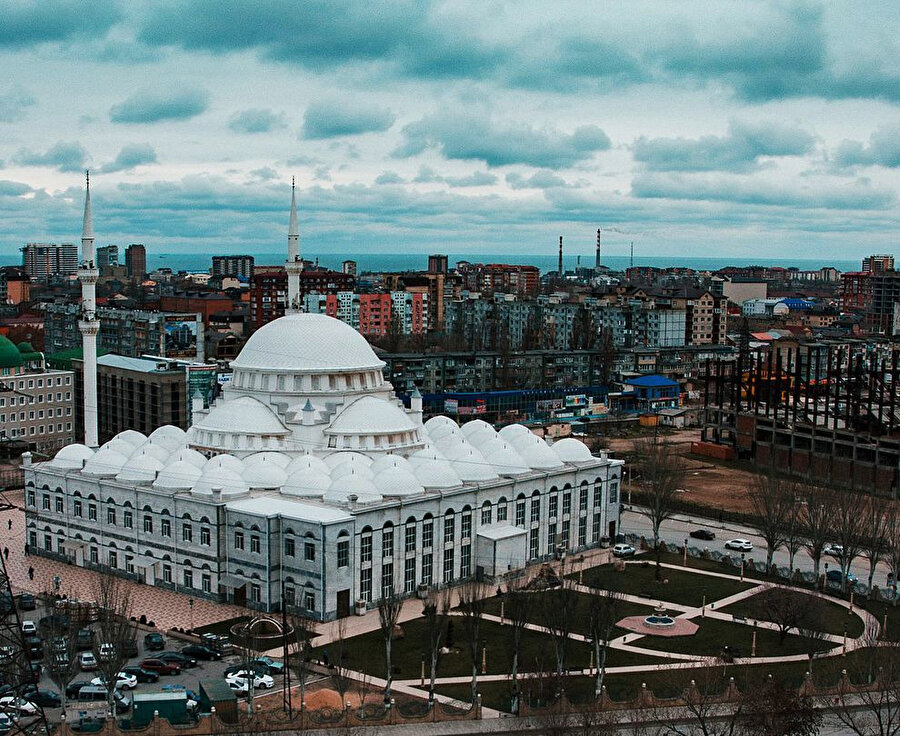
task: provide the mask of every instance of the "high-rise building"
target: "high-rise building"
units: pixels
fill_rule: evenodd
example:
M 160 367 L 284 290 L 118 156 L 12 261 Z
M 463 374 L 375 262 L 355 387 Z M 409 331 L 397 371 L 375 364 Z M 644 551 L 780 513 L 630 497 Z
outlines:
M 234 276 L 243 278 L 248 280 L 253 276 L 254 258 L 252 255 L 226 255 L 222 256 L 213 256 L 211 274 L 214 276 Z
M 145 278 L 147 273 L 146 260 L 146 250 L 144 244 L 131 244 L 126 248 L 125 257 L 128 278 L 139 282 Z
M 862 264 L 862 272 L 867 273 L 878 273 L 894 270 L 894 255 L 881 254 L 879 255 L 871 255 L 863 259 Z
M 119 253 L 117 245 L 112 244 L 110 245 L 96 248 L 96 262 L 97 268 L 103 271 L 111 267 L 119 265 Z
M 357 276 L 357 265 L 356 261 L 352 260 L 346 260 L 342 262 L 341 272 L 355 277 Z
M 23 267 L 30 278 L 40 281 L 46 281 L 53 277 L 70 275 L 76 272 L 78 268 L 78 253 L 75 244 L 27 243 L 21 250 L 23 254 Z
M 441 273 L 446 274 L 448 271 L 448 259 L 447 255 L 441 254 L 433 254 L 428 256 L 428 273 Z
M 30 281 L 25 271 L 18 267 L 10 266 L 5 267 L 0 267 L 0 304 L 18 305 L 29 300 L 30 296 Z

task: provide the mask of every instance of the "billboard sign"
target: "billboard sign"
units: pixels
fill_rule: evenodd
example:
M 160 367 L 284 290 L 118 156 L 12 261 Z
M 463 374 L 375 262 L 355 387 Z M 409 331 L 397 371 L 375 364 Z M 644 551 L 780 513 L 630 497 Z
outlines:
M 189 365 L 185 366 L 187 374 L 187 406 L 188 424 L 192 424 L 192 401 L 198 391 L 203 400 L 203 407 L 207 409 L 219 393 L 219 385 L 216 372 L 216 365 Z
M 458 414 L 459 410 L 458 399 L 445 399 L 444 405 L 444 409 L 446 413 L 451 414 Z
M 196 315 L 186 314 L 166 314 L 163 319 L 164 335 L 164 353 L 165 357 L 193 357 L 197 355 L 197 320 Z
M 582 407 L 586 407 L 588 403 L 586 395 L 567 395 L 565 398 L 565 405 L 567 408 Z

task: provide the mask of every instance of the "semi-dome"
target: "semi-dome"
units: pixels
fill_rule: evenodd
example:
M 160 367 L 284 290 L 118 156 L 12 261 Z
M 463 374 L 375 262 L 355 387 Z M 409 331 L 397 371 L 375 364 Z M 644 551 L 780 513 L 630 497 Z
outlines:
M 81 469 L 86 461 L 94 455 L 95 451 L 83 444 L 76 443 L 62 448 L 51 461 L 50 466 L 61 469 Z
M 384 470 L 375 476 L 374 482 L 380 493 L 386 497 L 398 497 L 419 494 L 424 492 L 424 486 L 410 471 L 397 467 L 392 467 Z
M 369 435 L 390 434 L 414 431 L 417 427 L 407 414 L 396 404 L 374 396 L 364 396 L 347 405 L 334 419 L 325 434 Z
M 101 449 L 86 461 L 82 473 L 89 476 L 106 477 L 111 477 L 116 475 L 127 461 L 128 457 L 111 449 Z
M 324 502 L 332 504 L 343 504 L 348 502 L 350 495 L 355 495 L 358 504 L 374 503 L 384 499 L 378 491 L 372 480 L 356 475 L 352 475 L 332 482 L 328 490 L 323 497 Z
M 148 441 L 147 436 L 137 430 L 127 429 L 115 435 L 114 440 L 121 440 L 128 443 L 134 448 L 140 447 Z
M 259 460 L 251 465 L 245 463 L 245 468 L 242 477 L 247 483 L 250 488 L 261 489 L 277 489 L 282 487 L 287 479 L 287 474 L 282 466 L 271 460 Z
M 150 483 L 154 481 L 158 472 L 164 468 L 164 464 L 150 453 L 141 453 L 128 459 L 116 476 L 117 481 L 125 483 L 135 483 L 139 484 Z
M 186 491 L 191 489 L 202 474 L 201 469 L 187 461 L 181 460 L 173 463 L 159 472 L 153 484 L 153 489 L 169 491 Z
M 300 497 L 315 498 L 321 498 L 331 485 L 332 481 L 327 471 L 327 467 L 322 464 L 321 468 L 313 464 L 309 464 L 305 467 L 299 467 L 289 474 L 281 490 L 283 494 Z
M 258 330 L 250 337 L 237 357 L 231 363 L 232 369 L 245 370 L 278 371 L 293 373 L 335 373 L 348 371 L 381 370 L 384 364 L 376 355 L 363 336 L 344 322 L 326 315 L 305 313 L 285 316 L 268 323 Z
M 193 449 L 185 447 L 177 451 L 170 459 L 171 462 L 186 462 L 201 470 L 208 462 L 208 458 L 199 452 Z
M 565 438 L 555 442 L 551 448 L 563 462 L 589 462 L 594 459 L 590 451 L 585 444 L 578 440 L 573 438 Z
M 222 496 L 231 496 L 249 492 L 249 486 L 238 473 L 225 467 L 213 467 L 203 471 L 200 477 L 191 489 L 192 493 L 200 495 L 212 495 L 214 489 L 221 489 Z
M 163 447 L 173 452 L 185 446 L 187 441 L 187 436 L 185 431 L 178 427 L 173 425 L 163 425 L 154 430 L 149 436 L 149 439 L 152 444 Z
M 225 401 L 220 401 L 193 427 L 200 432 L 209 432 L 248 435 L 285 435 L 287 431 L 275 413 L 267 406 L 255 398 L 245 396 Z

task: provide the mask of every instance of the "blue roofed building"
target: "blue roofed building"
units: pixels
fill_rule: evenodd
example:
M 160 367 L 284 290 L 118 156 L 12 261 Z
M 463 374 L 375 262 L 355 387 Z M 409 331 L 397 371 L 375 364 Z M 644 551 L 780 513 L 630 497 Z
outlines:
M 626 379 L 623 384 L 623 391 L 614 398 L 620 412 L 654 413 L 662 409 L 672 409 L 677 408 L 681 405 L 680 384 L 676 381 L 662 375 L 654 374 Z M 614 397 L 611 393 L 610 400 L 612 404 Z

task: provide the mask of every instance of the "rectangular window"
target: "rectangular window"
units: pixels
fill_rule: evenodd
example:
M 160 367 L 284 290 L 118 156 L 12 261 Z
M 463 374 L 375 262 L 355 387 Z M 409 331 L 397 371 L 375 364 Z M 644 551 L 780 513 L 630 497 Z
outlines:
M 34 531 L 30 531 L 28 536 L 29 542 L 29 547 L 36 549 L 37 547 L 37 533 Z
M 524 527 L 525 523 L 525 501 L 522 499 L 516 501 L 515 512 L 515 526 L 520 527 Z
M 314 592 L 310 591 L 304 591 L 304 608 L 308 611 L 313 612 L 316 610 L 315 603 L 315 596 Z
M 183 583 L 184 587 L 190 588 L 194 588 L 193 577 L 193 573 L 191 569 L 187 569 L 183 571 Z
M 584 547 L 587 543 L 587 517 L 580 517 L 578 523 L 578 547 Z
M 153 534 L 153 518 L 149 515 L 145 515 L 143 518 L 143 529 L 144 533 Z
M 411 553 L 416 551 L 416 528 L 414 524 L 408 524 L 405 529 L 405 533 L 404 548 L 406 553 Z
M 296 590 L 294 586 L 289 584 L 284 585 L 284 600 L 286 606 L 294 606 L 296 602 Z
M 96 522 L 97 520 L 97 504 L 90 503 L 88 509 L 88 520 Z
M 30 507 L 34 507 L 36 504 L 36 494 L 34 490 L 29 490 L 27 493 L 27 505 Z
M 382 531 L 382 557 L 387 558 L 393 557 L 394 550 L 393 546 L 394 542 L 394 534 L 393 527 L 388 527 Z
M 260 537 L 257 535 L 251 535 L 250 542 L 250 552 L 258 554 L 260 553 Z
M 206 546 L 211 546 L 211 532 L 209 527 L 201 527 L 200 532 L 200 544 Z
M 382 588 L 382 597 L 389 597 L 393 595 L 394 591 L 393 573 L 394 569 L 393 563 L 382 564 L 381 580 Z
M 361 537 L 360 558 L 361 562 L 372 562 L 372 538 L 371 534 L 366 534 Z
M 203 574 L 201 580 L 201 585 L 203 593 L 211 593 L 211 576 L 208 574 Z
M 536 559 L 539 555 L 539 529 L 532 529 L 529 533 L 529 559 Z
M 558 497 L 555 493 L 549 497 L 549 505 L 548 510 L 549 514 L 549 518 L 553 519 L 557 518 L 558 514 Z
M 465 545 L 461 547 L 460 567 L 460 578 L 467 578 L 471 576 L 471 545 Z
M 570 521 L 566 520 L 562 522 L 562 542 L 563 546 L 567 549 L 569 548 L 570 538 Z
M 261 586 L 258 584 L 251 584 L 250 589 L 250 600 L 255 603 L 261 603 Z
M 90 563 L 95 564 L 99 564 L 99 548 L 92 546 L 89 551 L 89 557 Z
M 454 548 L 449 548 L 444 550 L 443 557 L 443 582 L 447 583 L 451 582 L 453 578 L 454 556 Z
M 163 582 L 171 584 L 172 582 L 172 566 L 168 564 L 164 564 L 162 570 Z
M 601 533 L 602 532 L 601 525 L 601 514 L 596 512 L 593 516 L 592 542 L 597 543 L 600 541 Z
M 73 501 L 73 512 L 74 516 L 81 518 L 83 509 L 81 500 L 77 499 Z
M 602 484 L 598 482 L 594 484 L 594 493 L 593 504 L 594 508 L 598 508 L 602 506 Z
M 241 531 L 235 531 L 234 536 L 234 548 L 238 550 L 244 550 L 244 533 Z
M 530 519 L 532 523 L 539 522 L 540 518 L 540 498 L 536 496 L 533 496 L 531 502 Z
M 349 566 L 349 540 L 338 541 L 337 550 L 337 560 L 339 568 L 344 568 Z
M 310 562 L 315 561 L 316 557 L 316 548 L 314 542 L 304 542 L 304 560 Z
M 123 511 L 123 524 L 125 528 L 129 529 L 133 528 L 133 512 L 129 511 Z
M 62 497 L 57 497 L 55 505 L 56 513 L 63 514 L 64 505 Z
M 185 542 L 192 542 L 192 527 L 190 523 L 183 523 L 182 530 L 182 540 Z
M 433 578 L 433 553 L 425 553 L 422 558 L 422 563 L 421 580 L 423 584 L 431 585 Z
M 610 482 L 609 503 L 618 503 L 619 482 L 616 480 Z
M 422 535 L 422 543 L 423 549 L 429 549 L 433 547 L 433 520 L 428 520 L 423 522 Z
M 507 520 L 507 504 L 505 499 L 501 499 L 498 503 L 497 508 L 497 520 L 498 522 Z
M 360 571 L 360 595 L 361 599 L 367 602 L 372 602 L 372 572 L 371 568 L 365 568 Z
M 293 537 L 286 537 L 284 540 L 284 552 L 285 556 L 290 557 L 295 557 L 295 541 Z
M 562 512 L 564 516 L 571 514 L 572 499 L 570 490 L 563 493 L 563 505 Z
M 51 510 L 50 496 L 47 494 L 43 494 L 42 499 L 42 510 L 49 511 Z
M 452 544 L 455 536 L 455 518 L 451 515 L 445 516 L 444 523 L 444 544 Z
M 108 566 L 114 569 L 118 567 L 118 563 L 117 554 L 115 551 L 109 551 L 108 556 Z
M 171 520 L 163 518 L 161 521 L 160 529 L 161 527 L 161 536 L 168 538 L 171 537 Z
M 549 555 L 555 554 L 556 544 L 557 525 L 554 523 L 548 525 L 547 532 L 547 549 L 546 553 Z
M 492 518 L 492 508 L 489 504 L 482 507 L 481 516 L 481 525 L 483 526 L 491 524 Z
M 48 551 L 52 551 L 52 536 L 48 534 L 44 534 L 44 549 Z
M 414 592 L 416 584 L 415 578 L 416 566 L 416 561 L 414 557 L 410 557 L 404 561 L 404 590 L 406 593 L 410 593 Z
M 116 525 L 116 512 L 115 508 L 107 508 L 107 524 L 112 525 Z
M 125 555 L 125 571 L 131 574 L 134 574 L 133 556 L 129 555 Z
M 472 523 L 471 525 L 472 518 L 470 513 L 464 513 L 461 519 L 461 539 L 467 539 L 471 538 L 471 531 Z
M 586 512 L 588 508 L 588 490 L 587 486 L 583 486 L 581 490 L 579 497 L 579 512 Z

